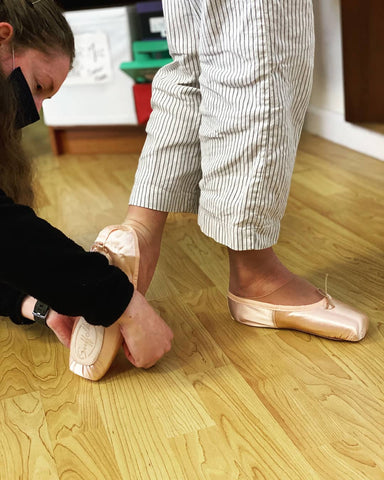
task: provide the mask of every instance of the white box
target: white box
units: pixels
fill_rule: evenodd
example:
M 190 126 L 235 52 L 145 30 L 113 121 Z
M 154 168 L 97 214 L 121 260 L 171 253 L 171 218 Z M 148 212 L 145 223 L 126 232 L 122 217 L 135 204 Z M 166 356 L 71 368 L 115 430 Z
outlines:
M 115 7 L 65 12 L 65 16 L 73 31 L 75 37 L 76 55 L 73 70 L 68 76 L 57 94 L 51 99 L 43 101 L 44 120 L 46 125 L 55 127 L 72 126 L 126 125 L 137 125 L 137 120 L 133 92 L 134 81 L 119 69 L 121 62 L 132 61 L 132 54 L 131 43 L 136 39 L 131 27 L 135 11 L 135 6 Z

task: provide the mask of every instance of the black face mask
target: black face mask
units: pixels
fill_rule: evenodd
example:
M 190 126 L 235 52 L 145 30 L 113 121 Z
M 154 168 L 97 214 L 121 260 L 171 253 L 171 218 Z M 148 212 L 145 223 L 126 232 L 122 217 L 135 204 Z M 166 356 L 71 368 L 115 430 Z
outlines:
M 20 67 L 18 67 L 12 71 L 8 78 L 14 90 L 17 103 L 17 110 L 15 122 L 15 128 L 20 129 L 39 120 L 40 118 L 29 86 L 22 72 Z

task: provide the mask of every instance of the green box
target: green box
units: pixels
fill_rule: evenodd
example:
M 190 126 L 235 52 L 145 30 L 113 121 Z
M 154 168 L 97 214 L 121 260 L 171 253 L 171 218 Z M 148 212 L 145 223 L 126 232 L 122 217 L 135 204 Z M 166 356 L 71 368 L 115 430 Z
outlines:
M 134 60 L 130 62 L 122 62 L 119 68 L 134 79 L 136 83 L 142 83 L 151 82 L 158 69 L 172 61 L 169 53 L 167 41 L 165 40 L 146 40 L 142 41 L 134 41 L 132 47 Z

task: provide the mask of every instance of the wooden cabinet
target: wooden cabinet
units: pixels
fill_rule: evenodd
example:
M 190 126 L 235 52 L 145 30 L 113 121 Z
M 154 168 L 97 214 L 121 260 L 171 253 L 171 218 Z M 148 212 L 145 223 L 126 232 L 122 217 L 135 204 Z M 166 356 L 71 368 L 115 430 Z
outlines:
M 345 119 L 350 122 L 359 123 L 367 122 L 371 123 L 384 123 L 384 0 L 341 0 L 344 80 L 345 104 Z

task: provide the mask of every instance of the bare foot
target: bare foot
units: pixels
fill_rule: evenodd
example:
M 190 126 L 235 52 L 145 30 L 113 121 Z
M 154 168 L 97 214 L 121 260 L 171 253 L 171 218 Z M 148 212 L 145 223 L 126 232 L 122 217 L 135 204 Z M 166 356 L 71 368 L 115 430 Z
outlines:
M 277 257 L 272 248 L 262 250 L 238 251 L 229 250 L 230 274 L 229 291 L 235 295 L 268 303 L 279 305 L 307 305 L 319 301 L 324 297 L 319 292 L 317 288 L 307 281 L 289 271 L 280 261 Z

